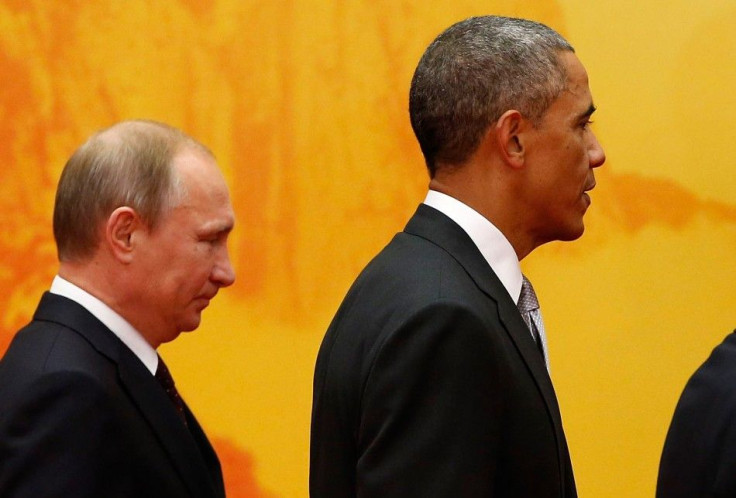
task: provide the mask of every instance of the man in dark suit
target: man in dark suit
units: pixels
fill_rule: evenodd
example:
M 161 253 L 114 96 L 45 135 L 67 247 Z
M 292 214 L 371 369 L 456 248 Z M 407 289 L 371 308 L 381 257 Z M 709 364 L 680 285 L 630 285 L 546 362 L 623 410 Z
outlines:
M 59 181 L 54 210 L 54 232 L 61 264 L 49 292 L 44 294 L 30 324 L 18 332 L 0 363 L 0 496 L 5 498 L 84 497 L 225 497 L 219 461 L 201 428 L 179 395 L 156 347 L 198 327 L 202 311 L 219 290 L 235 281 L 225 242 L 235 221 L 226 184 L 209 149 L 174 128 L 150 121 L 128 121 L 95 134 L 69 158 Z
M 687 383 L 678 403 L 666 438 L 660 463 L 656 494 L 657 498 L 736 497 L 736 330 L 713 350 L 709 358 L 700 366 Z
M 314 497 L 576 497 L 575 484 L 557 402 L 545 362 L 546 342 L 540 315 L 522 316 L 516 301 L 536 301 L 520 270 L 519 261 L 540 245 L 553 240 L 572 240 L 583 234 L 583 217 L 591 201 L 587 193 L 595 184 L 593 169 L 603 164 L 605 155 L 588 125 L 594 109 L 586 72 L 568 43 L 549 27 L 525 20 L 489 16 L 468 19 L 450 27 L 428 47 L 415 72 L 410 93 L 410 118 L 430 172 L 430 191 L 407 225 L 363 271 L 345 297 L 325 336 L 316 363 L 311 441 L 310 493 Z

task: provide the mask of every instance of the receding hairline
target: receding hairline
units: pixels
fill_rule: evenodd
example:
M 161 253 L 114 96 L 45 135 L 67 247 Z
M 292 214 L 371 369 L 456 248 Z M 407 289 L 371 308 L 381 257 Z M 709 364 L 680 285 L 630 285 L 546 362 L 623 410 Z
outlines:
M 169 148 L 167 166 L 169 178 L 168 199 L 162 206 L 162 214 L 173 208 L 182 201 L 183 196 L 187 195 L 187 187 L 182 178 L 181 173 L 175 166 L 176 159 L 181 155 L 188 152 L 200 154 L 216 163 L 216 159 L 213 152 L 206 146 L 178 128 L 159 121 L 144 119 L 133 119 L 119 122 L 94 134 L 86 143 L 105 149 L 116 149 L 124 148 L 129 143 L 141 139 L 150 139 L 154 137 L 161 142 L 168 144 Z M 149 220 L 153 223 L 157 220 Z
M 116 123 L 91 135 L 68 159 L 60 177 L 54 205 L 53 225 L 59 261 L 82 260 L 91 256 L 100 243 L 98 228 L 112 210 L 121 206 L 132 206 L 147 224 L 154 227 L 165 213 L 180 202 L 186 191 L 178 171 L 173 165 L 176 157 L 189 151 L 216 164 L 214 156 L 206 146 L 177 128 L 155 121 L 135 119 Z
M 139 136 L 146 136 L 157 135 L 172 145 L 171 156 L 172 158 L 183 150 L 189 148 L 201 151 L 213 159 L 215 159 L 213 152 L 206 146 L 179 129 L 161 122 L 143 119 L 134 119 L 117 123 L 92 135 L 85 145 L 96 142 L 103 146 L 108 147 L 123 146 L 129 139 Z
M 178 204 L 186 193 L 186 186 L 175 164 L 177 157 L 186 152 L 200 154 L 216 163 L 215 154 L 206 146 L 181 130 L 162 122 L 143 119 L 135 119 L 120 122 L 98 132 L 89 139 L 87 143 L 94 143 L 103 148 L 125 147 L 126 143 L 137 138 L 150 138 L 154 136 L 170 145 L 169 158 L 167 166 L 170 176 L 169 201 L 162 206 L 164 212 Z

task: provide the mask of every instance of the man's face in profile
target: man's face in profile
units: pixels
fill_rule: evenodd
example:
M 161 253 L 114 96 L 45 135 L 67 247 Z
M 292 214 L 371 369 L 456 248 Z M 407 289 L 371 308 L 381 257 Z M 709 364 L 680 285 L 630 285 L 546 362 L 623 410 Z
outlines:
M 540 243 L 556 240 L 573 240 L 581 236 L 584 230 L 583 217 L 591 201 L 587 192 L 595 186 L 593 169 L 605 163 L 605 154 L 590 127 L 590 118 L 595 109 L 588 83 L 588 76 L 583 66 L 573 52 L 560 52 L 560 58 L 566 69 L 568 81 L 566 88 L 549 107 L 532 135 L 528 150 L 530 180 L 528 184 L 529 203 L 536 225 L 533 230 Z
M 174 158 L 173 167 L 180 179 L 183 193 L 180 203 L 163 215 L 159 223 L 151 230 L 144 231 L 140 270 L 144 279 L 141 285 L 147 302 L 142 302 L 154 315 L 161 333 L 160 342 L 167 342 L 174 339 L 180 332 L 194 330 L 199 326 L 202 312 L 221 288 L 233 284 L 235 277 L 229 258 L 227 244 L 228 236 L 234 225 L 234 215 L 226 184 L 213 159 L 200 151 L 185 149 Z

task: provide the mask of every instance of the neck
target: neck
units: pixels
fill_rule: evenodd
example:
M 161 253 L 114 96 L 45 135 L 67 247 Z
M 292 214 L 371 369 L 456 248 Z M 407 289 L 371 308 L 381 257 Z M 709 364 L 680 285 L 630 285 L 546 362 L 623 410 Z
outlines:
M 100 300 L 131 324 L 155 350 L 162 342 L 151 332 L 152 328 L 145 320 L 141 320 L 141 315 L 131 296 L 126 296 L 124 289 L 128 288 L 125 278 L 125 272 L 112 272 L 111 267 L 116 263 L 108 261 L 101 261 L 98 256 L 82 262 L 74 261 L 65 261 L 60 263 L 58 274 L 62 278 L 82 289 Z
M 472 208 L 487 219 L 503 233 L 514 249 L 520 261 L 530 253 L 535 247 L 531 238 L 526 233 L 524 225 L 514 202 L 513 193 L 510 188 L 496 188 L 503 183 L 492 181 L 490 185 L 483 181 L 460 173 L 461 167 L 456 172 L 446 175 L 437 175 L 430 181 L 429 188 L 452 197 Z

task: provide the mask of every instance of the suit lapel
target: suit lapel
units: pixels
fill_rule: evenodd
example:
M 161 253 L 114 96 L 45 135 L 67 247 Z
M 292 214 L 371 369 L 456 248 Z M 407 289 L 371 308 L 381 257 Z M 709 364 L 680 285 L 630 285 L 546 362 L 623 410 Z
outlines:
M 136 357 L 128 358 L 126 353 L 133 354 L 126 349 L 118 365 L 120 378 L 122 384 L 154 431 L 161 444 L 165 448 L 180 476 L 190 490 L 193 496 L 220 496 L 215 491 L 214 482 L 210 479 L 212 475 L 192 434 L 183 423 L 165 392 L 155 379 Z M 195 420 L 187 408 L 189 420 Z
M 404 232 L 421 237 L 442 248 L 452 256 L 461 265 L 483 293 L 497 303 L 499 319 L 505 329 L 534 380 L 545 403 L 550 420 L 555 428 L 560 465 L 564 466 L 563 449 L 565 444 L 558 403 L 547 369 L 536 345 L 515 304 L 502 284 L 471 239 L 463 229 L 448 217 L 432 207 L 421 204 L 405 228 Z
M 206 435 L 191 411 L 185 403 L 184 409 L 189 431 L 193 437 L 196 444 L 213 480 L 214 487 L 218 492 L 217 496 L 224 498 L 225 494 L 225 489 L 220 462 L 214 449 L 210 443 Z
M 193 497 L 224 496 L 219 471 L 219 463 L 205 462 L 205 458 L 199 447 L 205 444 L 195 441 L 194 437 L 206 438 L 188 409 L 186 410 L 190 419 L 195 422 L 195 432 L 191 434 L 183 423 L 165 392 L 139 359 L 105 326 L 84 308 L 77 303 L 64 297 L 45 292 L 33 319 L 57 322 L 72 329 L 84 337 L 101 354 L 105 356 L 117 365 L 119 379 L 123 389 L 138 408 L 143 418 L 148 422 L 160 443 L 172 460 L 173 465 Z M 217 458 L 207 441 L 206 447 L 209 447 L 216 462 Z

